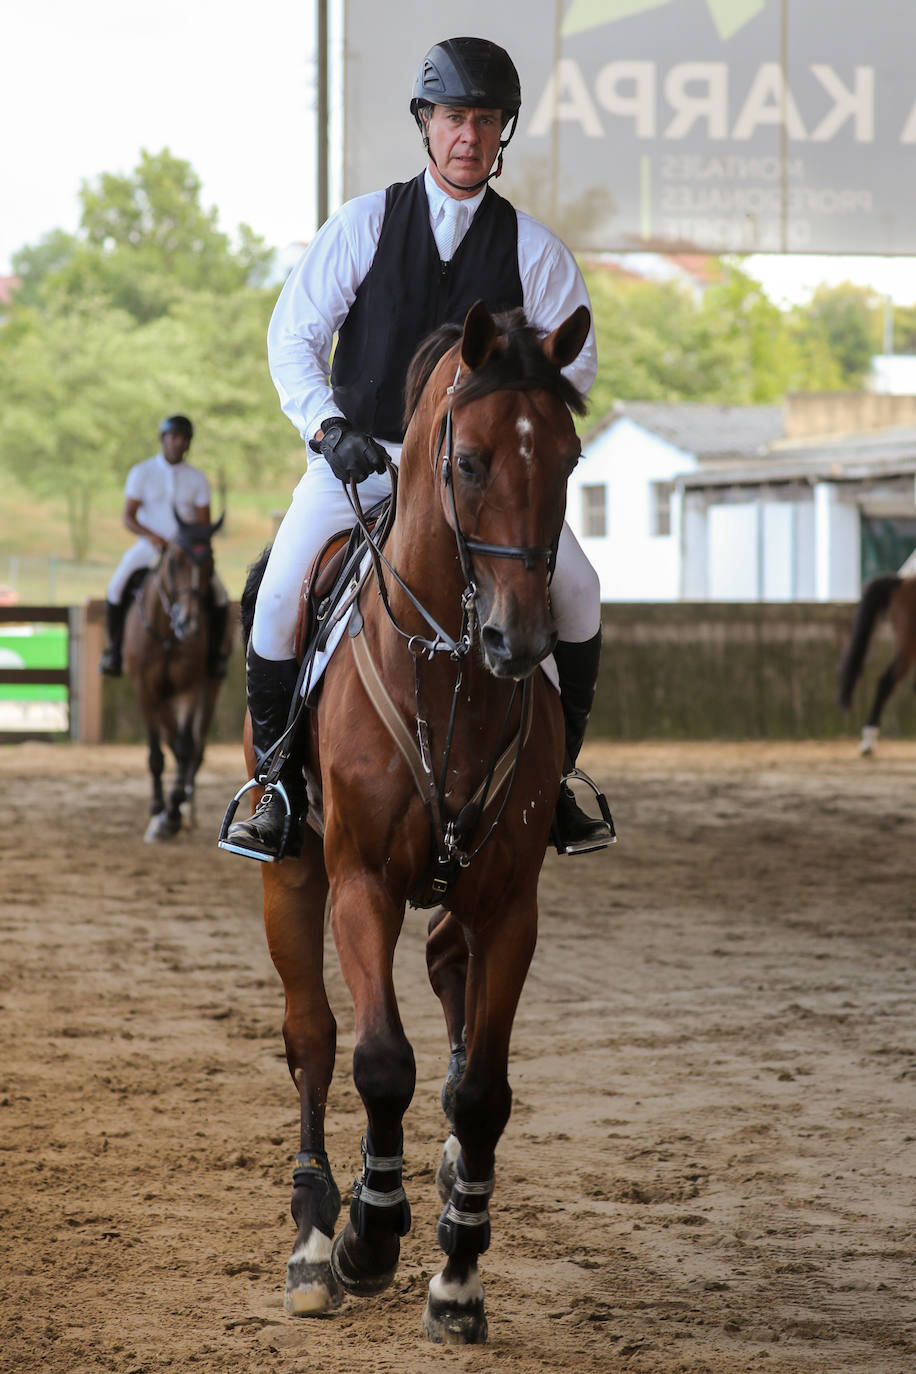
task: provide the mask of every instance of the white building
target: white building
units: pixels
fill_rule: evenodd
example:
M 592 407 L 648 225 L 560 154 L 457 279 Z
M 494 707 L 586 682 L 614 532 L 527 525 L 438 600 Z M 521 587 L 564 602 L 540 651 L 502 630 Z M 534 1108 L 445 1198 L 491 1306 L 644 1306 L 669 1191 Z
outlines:
M 791 398 L 786 406 L 729 407 L 694 404 L 621 403 L 588 437 L 583 458 L 569 482 L 567 519 L 599 574 L 603 601 L 676 600 L 747 601 L 857 600 L 867 577 L 898 567 L 916 545 L 916 397 L 862 397 L 863 407 L 846 397 Z M 815 437 L 811 429 L 843 431 L 843 437 Z M 872 428 L 850 434 L 849 425 L 867 421 Z M 911 423 L 882 428 L 887 419 Z

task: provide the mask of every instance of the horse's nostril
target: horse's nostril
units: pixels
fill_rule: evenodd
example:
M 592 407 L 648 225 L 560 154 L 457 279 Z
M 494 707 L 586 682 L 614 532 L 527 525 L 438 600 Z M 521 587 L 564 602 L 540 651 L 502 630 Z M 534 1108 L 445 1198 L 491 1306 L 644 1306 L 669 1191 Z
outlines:
M 481 640 L 487 657 L 494 661 L 502 661 L 508 659 L 511 655 L 511 650 L 504 632 L 496 626 L 485 625 L 481 632 Z

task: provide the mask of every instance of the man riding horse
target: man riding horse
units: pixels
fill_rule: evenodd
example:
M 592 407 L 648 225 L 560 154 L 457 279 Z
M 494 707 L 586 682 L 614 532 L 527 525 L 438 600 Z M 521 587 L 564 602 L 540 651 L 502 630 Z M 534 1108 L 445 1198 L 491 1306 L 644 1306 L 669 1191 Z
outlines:
M 416 178 L 346 202 L 321 228 L 281 292 L 267 334 L 270 369 L 284 410 L 313 453 L 277 534 L 257 598 L 247 658 L 247 688 L 254 749 L 259 768 L 286 729 L 298 678 L 295 633 L 301 584 L 314 558 L 330 536 L 354 523 L 345 483 L 362 482 L 365 507 L 391 494 L 386 457 L 397 463 L 404 434 L 403 399 L 407 367 L 420 341 L 443 322 L 460 322 L 478 299 L 493 313 L 520 306 L 536 330 L 550 332 L 589 298 L 571 252 L 548 228 L 514 207 L 487 185 L 501 170 L 504 150 L 514 133 L 521 102 L 519 76 L 506 50 L 486 40 L 466 36 L 435 44 L 420 64 L 410 105 L 427 153 L 427 167 Z M 572 769 L 582 744 L 597 682 L 601 635 L 599 579 L 565 523 L 557 550 L 550 600 L 560 639 L 555 652 L 565 724 L 567 771 Z M 268 784 L 252 818 L 231 824 L 222 847 L 268 862 L 278 856 L 288 815 L 281 791 Z M 602 848 L 614 839 L 608 822 L 584 814 L 565 780 L 558 796 L 552 839 L 562 854 Z M 279 775 L 298 827 L 307 811 L 307 798 L 299 761 L 288 758 Z M 597 373 L 594 333 L 590 330 L 585 346 L 566 372 L 584 394 Z
M 106 626 L 108 641 L 100 660 L 100 670 L 105 676 L 118 677 L 122 674 L 122 645 L 126 613 L 125 594 L 135 574 L 155 566 L 167 544 L 177 535 L 180 521 L 210 527 L 210 485 L 204 473 L 185 460 L 194 432 L 192 423 L 185 415 L 170 415 L 159 424 L 160 452 L 130 469 L 125 484 L 123 523 L 138 538 L 122 557 L 106 591 Z M 225 644 L 229 610 L 227 593 L 219 578 L 212 578 L 208 625 L 208 676 L 222 679 L 226 672 Z

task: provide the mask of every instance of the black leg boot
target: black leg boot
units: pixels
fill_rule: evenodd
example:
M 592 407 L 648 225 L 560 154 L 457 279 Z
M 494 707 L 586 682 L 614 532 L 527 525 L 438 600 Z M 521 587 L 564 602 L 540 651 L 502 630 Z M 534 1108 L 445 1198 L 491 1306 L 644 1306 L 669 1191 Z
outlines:
M 278 786 L 269 784 L 250 819 L 232 822 L 219 842 L 219 847 L 265 862 L 275 861 L 285 854 L 296 855 L 301 847 L 302 828 L 307 810 L 307 793 L 298 758 L 287 760 L 281 769 L 277 781 L 286 793 L 289 803 L 289 814 Z M 258 778 L 263 765 L 269 767 L 274 746 L 286 730 L 300 670 L 295 659 L 276 661 L 263 659 L 249 647 L 247 658 L 247 693 Z M 288 837 L 284 846 L 284 834 L 288 826 Z
M 584 737 L 597 683 L 601 644 L 601 629 L 591 640 L 578 643 L 559 641 L 554 652 L 558 673 L 565 728 L 566 758 L 564 764 L 564 775 L 573 771 Z M 608 813 L 600 818 L 591 818 L 580 808 L 570 786 L 564 779 L 561 786 L 551 830 L 550 839 L 560 854 L 575 854 L 605 847 L 617 839 Z M 602 812 L 607 809 L 602 797 Z
M 228 603 L 220 604 L 211 603 L 209 608 L 207 674 L 210 679 L 224 679 L 227 671 L 227 655 L 224 642 L 227 628 L 230 609 Z
M 99 670 L 104 676 L 117 677 L 122 676 L 122 643 L 126 608 L 122 601 L 116 604 L 106 601 L 106 632 L 108 642 L 100 657 Z

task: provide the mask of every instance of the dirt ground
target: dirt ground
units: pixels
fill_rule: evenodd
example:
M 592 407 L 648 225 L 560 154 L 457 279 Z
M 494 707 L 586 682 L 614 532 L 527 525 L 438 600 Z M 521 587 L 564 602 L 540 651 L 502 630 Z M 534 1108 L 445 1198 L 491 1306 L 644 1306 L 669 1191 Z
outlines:
M 200 829 L 164 848 L 143 844 L 147 789 L 141 749 L 21 745 L 0 748 L 6 819 L 0 835 L 0 1367 L 3 1371 L 240 1374 L 321 1369 L 331 1374 L 582 1371 L 688 1372 L 912 1371 L 916 1362 L 914 891 L 916 743 L 886 743 L 871 763 L 846 744 L 601 746 L 583 758 L 608 788 L 622 839 L 614 851 L 574 860 L 549 857 L 543 874 L 541 939 L 517 1021 L 512 1068 L 514 1112 L 498 1154 L 493 1243 L 482 1264 L 491 1330 L 486 1348 L 433 1348 L 419 1329 L 426 1284 L 440 1264 L 434 1171 L 444 1130 L 437 1099 L 447 1057 L 443 1026 L 423 970 L 424 913 L 408 913 L 397 970 L 405 1026 L 418 1054 L 418 1090 L 406 1120 L 406 1185 L 415 1217 L 393 1289 L 322 1321 L 289 1319 L 281 1309 L 284 1272 L 294 1230 L 287 1214 L 298 1110 L 281 1051 L 282 993 L 262 938 L 259 867 L 215 850 L 221 809 L 242 775 L 237 748 L 211 747 L 200 781 Z M 332 955 L 331 998 L 341 1027 L 338 1071 L 329 1112 L 329 1151 L 342 1187 L 356 1172 L 363 1116 L 349 1077 L 353 1033 L 348 1000 Z

